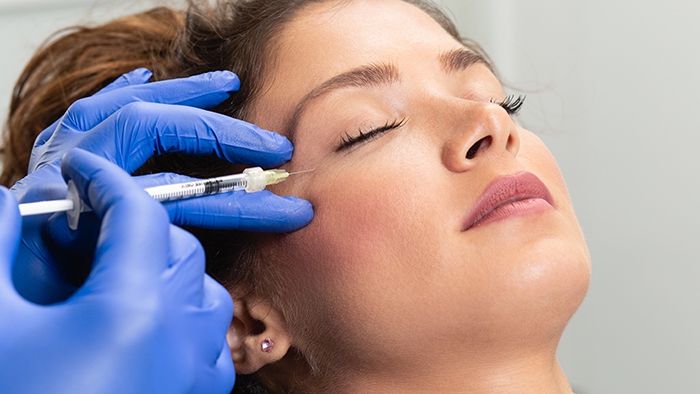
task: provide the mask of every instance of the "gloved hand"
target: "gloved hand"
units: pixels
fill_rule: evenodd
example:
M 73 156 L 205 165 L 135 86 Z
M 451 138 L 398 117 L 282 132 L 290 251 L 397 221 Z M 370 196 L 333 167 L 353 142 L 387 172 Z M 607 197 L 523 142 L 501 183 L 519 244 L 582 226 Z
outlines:
M 12 265 L 20 238 L 21 220 L 16 200 L 6 189 L 0 188 L 0 343 L 0 393 L 228 393 L 233 386 L 235 374 L 225 335 L 232 317 L 232 301 L 225 289 L 204 273 L 205 260 L 201 245 L 191 234 L 170 224 L 164 207 L 154 200 L 126 173 L 106 160 L 76 148 L 66 155 L 62 164 L 64 176 L 75 183 L 82 199 L 90 205 L 101 222 L 92 272 L 83 286 L 64 302 L 43 306 L 27 301 L 15 291 L 11 278 Z
M 60 176 L 59 168 L 61 155 L 73 147 L 79 147 L 108 159 L 131 173 L 155 153 L 180 152 L 195 155 L 217 155 L 231 162 L 269 167 L 277 166 L 290 159 L 293 147 L 287 139 L 248 123 L 202 109 L 217 105 L 229 96 L 229 92 L 237 90 L 240 84 L 235 74 L 226 71 L 208 73 L 188 78 L 148 83 L 150 71 L 139 69 L 125 75 L 98 93 L 74 103 L 60 120 L 38 136 L 30 161 L 29 175 L 15 184 L 11 189 L 20 203 L 65 198 L 66 186 Z M 164 204 L 175 224 L 221 229 L 275 232 L 289 232 L 305 226 L 313 216 L 311 205 L 306 201 L 291 197 L 279 197 L 267 191 L 249 194 L 240 192 Z M 26 298 L 41 304 L 54 302 L 70 295 L 80 283 L 67 276 L 64 261 L 75 261 L 75 256 L 65 252 L 67 243 L 84 245 L 83 250 L 91 251 L 91 243 L 81 239 L 91 239 L 93 223 L 81 221 L 78 235 L 70 233 L 65 226 L 52 225 L 51 237 L 46 236 L 46 217 L 25 218 L 21 245 L 13 275 L 18 291 Z M 150 186 L 179 179 L 174 173 L 148 177 L 141 182 Z

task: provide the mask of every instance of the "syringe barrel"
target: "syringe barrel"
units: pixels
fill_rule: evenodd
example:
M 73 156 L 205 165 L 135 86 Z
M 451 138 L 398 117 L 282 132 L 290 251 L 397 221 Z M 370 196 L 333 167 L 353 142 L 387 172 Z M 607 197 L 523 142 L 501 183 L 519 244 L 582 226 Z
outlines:
M 244 190 L 248 193 L 258 192 L 264 190 L 267 185 L 277 183 L 285 179 L 288 175 L 286 171 L 282 170 L 268 170 L 264 171 L 259 167 L 252 167 L 244 170 L 242 174 L 232 175 L 177 184 L 166 185 L 147 188 L 146 191 L 155 199 L 159 201 L 169 201 L 240 190 Z
M 152 187 L 145 189 L 148 194 L 155 199 L 159 201 L 168 201 L 177 200 L 225 192 L 245 189 L 246 184 L 244 175 L 238 174 L 224 177 L 175 184 Z

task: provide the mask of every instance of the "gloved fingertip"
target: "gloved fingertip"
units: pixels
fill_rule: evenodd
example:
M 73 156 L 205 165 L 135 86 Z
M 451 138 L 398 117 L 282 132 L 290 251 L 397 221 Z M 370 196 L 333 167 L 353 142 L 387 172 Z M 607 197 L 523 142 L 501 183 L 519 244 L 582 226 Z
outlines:
M 94 94 L 93 96 L 97 96 L 131 86 L 144 84 L 149 82 L 152 75 L 151 71 L 145 68 L 138 68 L 129 72 L 122 74 L 111 83 Z
M 279 151 L 289 155 L 289 159 L 291 159 L 291 156 L 294 150 L 294 147 L 290 140 L 285 136 L 281 134 L 275 132 L 271 132 L 272 136 L 275 140 L 280 146 Z
M 234 92 L 239 90 L 241 84 L 238 76 L 234 73 L 230 71 L 226 70 L 217 71 L 211 72 L 209 76 L 211 80 L 217 82 L 222 85 L 223 89 L 228 92 Z
M 264 129 L 254 124 L 241 121 L 237 119 L 231 119 L 234 124 L 232 128 L 244 124 L 250 133 L 258 136 L 265 143 L 261 143 L 256 148 L 260 154 L 256 157 L 253 157 L 253 162 L 249 164 L 264 166 L 278 166 L 292 159 L 294 147 L 290 140 L 285 136 L 275 132 Z
M 314 216 L 314 212 L 312 204 L 308 201 L 294 196 L 282 196 L 282 198 L 290 203 L 287 211 L 289 222 L 296 229 L 304 227 L 310 223 Z
M 137 68 L 123 75 L 130 81 L 135 80 L 141 82 L 148 82 L 153 74 L 149 69 L 141 67 L 142 68 Z
M 133 70 L 126 74 L 137 75 L 148 76 L 152 76 L 153 74 L 148 68 L 144 67 L 140 67 Z
M 282 198 L 289 201 L 304 207 L 309 207 L 307 208 L 312 209 L 312 204 L 307 200 L 294 196 L 279 196 Z

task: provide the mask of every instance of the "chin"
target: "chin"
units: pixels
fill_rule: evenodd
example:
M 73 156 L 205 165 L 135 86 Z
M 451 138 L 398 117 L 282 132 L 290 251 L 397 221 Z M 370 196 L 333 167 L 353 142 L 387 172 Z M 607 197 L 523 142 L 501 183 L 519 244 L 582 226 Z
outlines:
M 584 299 L 589 287 L 591 273 L 589 256 L 585 245 L 558 239 L 550 239 L 541 241 L 539 250 L 547 252 L 519 256 L 522 260 L 518 270 L 508 279 L 512 282 L 517 309 L 522 312 L 513 314 L 519 318 L 523 328 L 529 327 L 534 338 L 540 335 L 545 339 L 556 338 L 557 342 L 564 329 Z

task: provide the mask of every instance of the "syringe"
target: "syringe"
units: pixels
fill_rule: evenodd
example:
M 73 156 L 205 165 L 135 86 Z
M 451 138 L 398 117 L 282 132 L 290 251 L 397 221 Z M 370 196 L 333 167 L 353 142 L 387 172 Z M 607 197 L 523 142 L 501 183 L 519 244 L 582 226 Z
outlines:
M 251 193 L 264 190 L 266 186 L 279 183 L 287 179 L 290 173 L 282 169 L 262 170 L 259 166 L 245 169 L 242 174 L 238 174 L 180 183 L 152 187 L 143 189 L 157 201 L 171 201 L 241 190 Z M 69 228 L 76 230 L 80 213 L 92 210 L 79 198 L 77 190 L 73 182 L 69 180 L 67 197 L 66 199 L 19 204 L 20 214 L 24 216 L 61 212 L 67 212 Z

